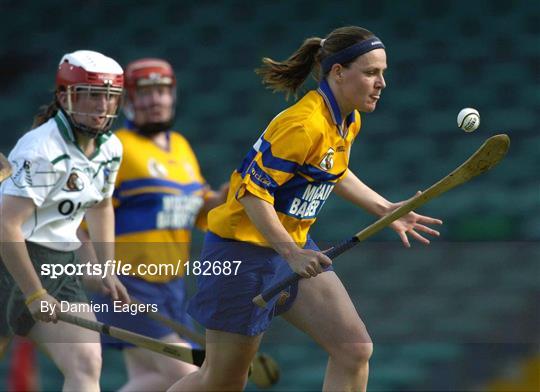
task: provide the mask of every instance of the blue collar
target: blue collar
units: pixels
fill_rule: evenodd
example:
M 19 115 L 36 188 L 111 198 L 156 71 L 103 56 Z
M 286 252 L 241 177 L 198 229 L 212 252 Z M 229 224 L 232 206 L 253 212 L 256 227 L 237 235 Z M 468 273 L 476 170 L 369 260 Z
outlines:
M 132 121 L 128 119 L 126 119 L 124 125 L 126 129 L 132 130 L 136 130 L 135 126 L 133 122 L 134 121 Z
M 342 123 L 343 121 L 339 107 L 333 93 L 327 80 L 324 78 L 320 83 L 317 91 L 321 94 L 329 110 L 333 120 L 337 127 L 342 137 L 344 137 L 349 126 L 354 120 L 354 111 L 347 115 L 346 120 L 346 125 L 347 129 L 342 130 Z

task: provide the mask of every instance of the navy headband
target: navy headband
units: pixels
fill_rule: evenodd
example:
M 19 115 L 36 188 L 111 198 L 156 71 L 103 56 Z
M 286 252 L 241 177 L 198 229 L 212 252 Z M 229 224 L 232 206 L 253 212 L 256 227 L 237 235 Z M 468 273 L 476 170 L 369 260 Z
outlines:
M 340 64 L 345 63 L 357 57 L 375 49 L 383 48 L 384 50 L 385 47 L 379 38 L 375 37 L 370 38 L 341 50 L 329 56 L 322 61 L 321 65 L 323 73 L 327 73 L 331 69 L 334 64 Z

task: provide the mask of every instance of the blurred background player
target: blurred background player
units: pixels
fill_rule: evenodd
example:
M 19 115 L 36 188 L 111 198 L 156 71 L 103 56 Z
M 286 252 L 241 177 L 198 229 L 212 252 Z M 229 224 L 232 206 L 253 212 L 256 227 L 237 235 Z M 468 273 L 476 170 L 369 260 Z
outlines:
M 1 241 L 0 286 L 2 305 L 0 319 L 2 330 L 8 330 L 18 335 L 27 336 L 44 350 L 64 375 L 64 390 L 98 391 L 101 366 L 101 348 L 98 334 L 58 321 L 59 301 L 75 303 L 87 302 L 78 278 L 71 275 L 62 275 L 55 279 L 40 273 L 42 264 L 76 264 L 78 261 L 74 251 L 81 245 L 75 233 L 83 218 L 87 219 L 90 239 L 105 246 L 95 247 L 100 260 L 112 259 L 114 248 L 106 245 L 114 242 L 114 214 L 111 200 L 115 178 L 122 154 L 122 147 L 118 139 L 108 131 L 116 118 L 123 90 L 123 70 L 116 61 L 99 53 L 85 50 L 64 55 L 58 67 L 54 100 L 44 111 L 36 116 L 33 130 L 25 134 L 10 153 L 9 160 L 13 167 L 13 175 L 1 184 L 1 207 L 0 237 Z M 124 288 L 114 275 L 98 282 L 115 299 L 125 302 L 130 301 Z M 81 310 L 75 314 L 95 321 L 94 312 Z
M 131 296 L 147 304 L 157 304 L 159 312 L 183 324 L 190 323 L 186 311 L 186 298 L 183 265 L 188 259 L 193 226 L 205 229 L 207 211 L 225 200 L 226 192 L 225 186 L 218 194 L 210 190 L 200 171 L 197 159 L 187 140 L 180 134 L 171 130 L 175 119 L 176 89 L 176 79 L 171 65 L 163 59 L 145 58 L 130 63 L 126 68 L 126 98 L 124 110 L 127 118 L 126 127 L 115 132 L 124 147 L 124 158 L 118 174 L 115 195 L 116 233 L 116 258 L 124 264 L 131 264 L 134 272 L 138 267 L 137 276 L 119 276 Z M 143 349 L 130 346 L 103 336 L 104 343 L 110 342 L 123 350 L 129 380 L 120 390 L 165 390 L 180 377 L 195 370 L 194 366 Z M 135 316 L 125 313 L 108 312 L 97 315 L 102 321 L 168 342 L 183 342 L 172 330 L 141 314 Z M 171 271 L 162 270 L 157 273 L 145 273 L 147 265 L 163 263 L 176 266 L 180 259 L 181 264 L 178 276 Z M 108 301 L 100 296 L 97 301 Z
M 385 86 L 386 52 L 381 41 L 369 31 L 352 25 L 334 30 L 325 38 L 309 38 L 286 61 L 280 62 L 265 58 L 258 72 L 267 86 L 274 91 L 295 94 L 313 70 L 318 71 L 319 89 L 310 91 L 298 102 L 276 116 L 231 177 L 231 186 L 226 203 L 209 213 L 209 227 L 200 260 L 243 260 L 236 276 L 197 276 L 198 292 L 190 302 L 189 313 L 207 329 L 206 359 L 200 370 L 179 381 L 172 389 L 189 391 L 220 390 L 241 390 L 245 386 L 249 365 L 273 316 L 282 313 L 287 321 L 313 338 L 329 355 L 323 390 L 348 391 L 366 391 L 372 345 L 369 335 L 340 279 L 331 269 L 331 260 L 319 250 L 308 234 L 309 229 L 333 189 L 341 197 L 377 216 L 385 215 L 403 204 L 390 202 L 360 181 L 348 167 L 350 148 L 360 130 L 360 112 L 373 112 Z M 440 233 L 424 225 L 443 223 L 438 220 L 411 212 L 390 225 L 399 235 L 404 245 L 409 247 L 408 235 L 423 243 L 430 243 L 419 232 L 435 235 Z M 289 274 L 291 270 L 307 278 L 291 286 L 288 295 L 270 302 L 265 309 L 257 308 L 251 299 L 271 284 Z

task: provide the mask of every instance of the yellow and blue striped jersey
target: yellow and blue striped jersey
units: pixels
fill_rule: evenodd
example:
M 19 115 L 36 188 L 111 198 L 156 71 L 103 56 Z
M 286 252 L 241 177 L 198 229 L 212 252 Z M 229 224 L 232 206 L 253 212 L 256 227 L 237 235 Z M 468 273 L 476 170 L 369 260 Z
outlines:
M 361 126 L 360 114 L 356 111 L 348 115 L 342 128 L 342 116 L 328 83 L 324 80 L 316 91 L 310 91 L 298 102 L 275 117 L 231 177 L 227 202 L 209 212 L 208 219 L 209 230 L 222 237 L 268 246 L 267 242 L 251 222 L 239 200 L 247 192 L 273 204 L 280 221 L 296 243 L 304 246 L 310 228 L 336 183 L 342 179 L 347 170 L 351 145 L 358 134 Z
M 206 192 L 205 181 L 201 174 L 198 162 L 195 155 L 186 139 L 175 131 L 167 133 L 169 148 L 166 152 L 146 137 L 139 135 L 135 130 L 121 129 L 115 133 L 124 146 L 124 157 L 118 173 L 114 195 L 115 210 L 116 258 L 132 265 L 165 263 L 172 264 L 182 260 L 182 264 L 189 259 L 191 232 L 203 203 Z M 145 275 L 139 277 L 152 282 L 166 282 L 178 277 L 170 274 L 157 276 Z M 178 271 L 178 275 L 183 276 L 183 267 Z

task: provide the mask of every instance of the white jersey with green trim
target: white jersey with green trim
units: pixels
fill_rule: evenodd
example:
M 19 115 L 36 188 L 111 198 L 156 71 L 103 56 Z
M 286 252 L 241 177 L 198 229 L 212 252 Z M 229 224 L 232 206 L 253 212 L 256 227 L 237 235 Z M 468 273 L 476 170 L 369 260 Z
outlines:
M 34 213 L 22 226 L 25 239 L 53 249 L 67 251 L 74 250 L 81 246 L 76 233 L 87 209 L 112 196 L 115 180 L 122 156 L 122 145 L 118 138 L 111 134 L 103 135 L 96 139 L 97 145 L 95 153 L 89 158 L 83 154 L 63 113 L 59 112 L 56 116 L 37 128 L 26 133 L 17 143 L 8 158 L 13 168 L 13 175 L 2 183 L 0 190 L 2 195 L 10 195 L 32 199 L 36 207 Z

